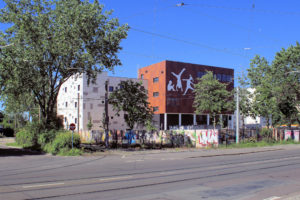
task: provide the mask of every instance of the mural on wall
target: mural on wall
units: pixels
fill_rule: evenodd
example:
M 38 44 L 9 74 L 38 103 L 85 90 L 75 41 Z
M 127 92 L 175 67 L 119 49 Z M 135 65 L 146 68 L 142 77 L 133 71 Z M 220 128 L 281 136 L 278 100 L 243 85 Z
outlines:
M 154 144 L 159 145 L 168 145 L 172 147 L 181 147 L 183 146 L 201 148 L 214 147 L 218 147 L 218 130 L 210 129 L 204 129 L 200 130 L 180 130 L 164 131 L 162 130 L 158 132 L 133 131 L 129 135 L 129 132 L 123 131 L 109 131 L 109 142 L 116 142 L 120 144 L 149 144 L 153 146 Z M 105 139 L 105 135 L 104 131 L 93 130 L 91 131 L 81 132 L 80 136 L 83 141 L 91 142 L 97 144 L 104 143 Z M 299 139 L 299 131 L 295 131 L 295 140 Z
M 190 85 L 193 84 L 193 79 L 190 73 L 189 79 L 183 79 L 183 81 L 186 81 L 186 89 L 183 95 L 185 95 L 190 88 L 193 92 L 194 88 Z
M 198 140 L 196 144 L 196 147 L 205 147 L 215 145 L 213 146 L 218 146 L 218 130 L 210 129 L 206 130 L 197 130 L 196 133 Z
M 295 142 L 299 142 L 299 133 L 300 131 L 298 130 L 293 130 L 293 132 L 292 134 L 292 130 L 285 130 L 285 132 L 284 139 L 286 140 L 291 139 L 295 141 Z
M 167 87 L 168 92 L 169 91 L 175 91 L 174 86 L 171 80 L 170 79 Z
M 181 77 L 183 73 L 186 69 L 187 68 L 183 68 L 179 74 L 176 74 L 173 72 L 170 73 L 174 76 L 175 76 L 176 80 L 176 86 L 174 89 L 174 85 L 172 81 L 173 80 L 169 80 L 167 87 L 167 91 L 179 91 L 183 92 L 182 80 L 186 82 L 186 87 L 183 94 L 185 96 L 189 89 L 193 91 L 194 89 L 192 85 L 194 85 L 193 80 L 193 78 L 191 74 L 190 74 L 188 79 L 181 79 Z
M 184 67 L 178 75 L 173 72 L 171 72 L 173 76 L 175 76 L 177 80 L 176 89 L 177 92 L 179 88 L 182 92 L 183 91 L 182 86 L 181 77 L 182 73 L 186 70 Z

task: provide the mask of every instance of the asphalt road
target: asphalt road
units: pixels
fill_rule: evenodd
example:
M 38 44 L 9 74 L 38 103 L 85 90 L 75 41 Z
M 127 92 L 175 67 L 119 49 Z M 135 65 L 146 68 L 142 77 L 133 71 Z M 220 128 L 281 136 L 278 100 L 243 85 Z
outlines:
M 174 151 L 128 152 L 118 152 L 98 154 L 97 156 L 71 157 L 65 157 L 46 155 L 41 155 L 15 149 L 5 149 L 0 147 L 0 200 L 37 199 L 70 199 L 74 200 L 97 199 L 120 199 L 151 200 L 158 199 L 162 200 L 215 199 L 300 199 L 300 146 L 289 146 L 251 149 L 213 150 L 198 150 L 178 152 Z

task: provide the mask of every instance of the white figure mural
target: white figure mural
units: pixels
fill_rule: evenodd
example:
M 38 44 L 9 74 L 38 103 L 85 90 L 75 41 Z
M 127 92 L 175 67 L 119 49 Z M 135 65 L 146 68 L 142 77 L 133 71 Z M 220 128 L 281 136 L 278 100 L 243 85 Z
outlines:
M 185 91 L 183 95 L 185 95 L 190 88 L 193 92 L 194 88 L 190 85 L 193 84 L 193 79 L 190 73 L 189 79 L 183 79 L 183 81 L 186 81 L 186 87 Z
M 167 87 L 168 92 L 169 91 L 175 91 L 174 86 L 174 85 L 170 79 Z
M 173 76 L 174 75 L 177 79 L 176 90 L 177 92 L 179 88 L 182 92 L 183 91 L 182 87 L 181 78 L 182 73 L 186 70 L 184 67 L 178 75 L 173 72 L 171 72 Z

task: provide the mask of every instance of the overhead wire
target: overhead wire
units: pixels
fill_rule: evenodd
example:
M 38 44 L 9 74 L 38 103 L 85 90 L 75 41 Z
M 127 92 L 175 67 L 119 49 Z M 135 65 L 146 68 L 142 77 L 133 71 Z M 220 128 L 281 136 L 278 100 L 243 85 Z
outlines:
M 207 49 L 215 51 L 220 52 L 237 56 L 249 59 L 250 58 L 242 54 L 233 52 L 225 49 L 220 49 L 215 47 L 211 47 L 211 46 L 199 43 L 186 40 L 181 39 L 174 37 L 172 37 L 168 35 L 164 35 L 159 33 L 155 33 L 147 31 L 137 28 L 131 27 L 131 30 L 133 30 L 137 32 L 139 32 L 150 35 L 158 37 L 175 41 L 191 45 L 196 46 Z
M 196 11 L 192 9 L 191 8 L 193 7 L 186 6 L 185 9 L 189 9 L 189 11 L 200 15 L 218 22 L 229 25 L 235 28 L 237 28 L 241 30 L 243 30 L 249 33 L 251 32 L 253 33 L 257 33 L 264 38 L 272 41 L 278 43 L 282 43 L 284 42 L 280 40 L 269 35 L 265 35 L 264 33 L 256 31 L 256 30 L 246 27 L 242 25 L 237 24 L 224 20 L 224 18 L 222 18 L 222 19 L 215 16 L 213 16 L 198 10 Z M 254 7 L 253 9 L 252 7 L 252 14 L 255 10 Z
M 188 4 L 190 5 L 202 7 L 209 8 L 213 8 L 229 10 L 242 11 L 252 12 L 253 10 L 252 8 L 248 8 L 230 7 L 217 5 L 199 4 Z M 285 11 L 275 10 L 259 9 L 255 9 L 254 12 L 256 12 L 268 14 L 272 14 L 287 15 L 300 15 L 300 12 L 295 12 Z

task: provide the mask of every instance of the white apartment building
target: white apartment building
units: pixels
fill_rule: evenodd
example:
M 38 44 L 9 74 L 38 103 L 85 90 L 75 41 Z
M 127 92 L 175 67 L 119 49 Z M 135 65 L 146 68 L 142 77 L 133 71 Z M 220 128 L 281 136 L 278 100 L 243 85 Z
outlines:
M 131 78 L 117 77 L 108 76 L 107 72 L 99 73 L 94 84 L 92 82 L 88 85 L 87 81 L 87 77 L 83 74 L 79 75 L 75 75 L 69 78 L 61 87 L 58 95 L 57 102 L 57 112 L 58 116 L 62 117 L 64 126 L 66 129 L 70 123 L 76 123 L 76 130 L 82 133 L 89 131 L 87 125 L 90 118 L 93 125 L 92 127 L 92 131 L 98 131 L 103 130 L 103 122 L 105 110 L 105 81 L 108 81 L 108 95 L 119 87 L 118 85 L 121 81 L 132 80 L 136 82 L 143 81 L 144 88 L 147 88 L 147 82 L 143 80 Z M 108 106 L 109 126 L 109 130 L 124 130 L 124 131 L 128 128 L 125 122 L 124 117 L 124 113 L 120 112 L 117 116 L 111 105 Z

